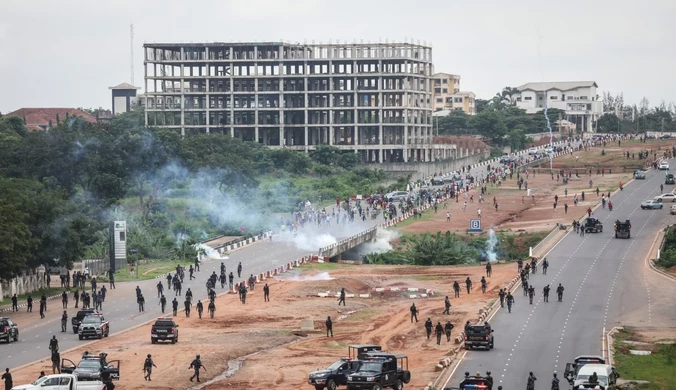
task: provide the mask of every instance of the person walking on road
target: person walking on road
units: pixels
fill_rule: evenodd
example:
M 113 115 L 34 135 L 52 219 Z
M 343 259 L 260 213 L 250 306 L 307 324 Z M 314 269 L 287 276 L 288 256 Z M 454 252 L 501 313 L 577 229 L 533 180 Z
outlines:
M 138 296 L 137 301 L 139 308 L 139 312 L 143 312 L 144 310 L 145 299 L 144 298 L 142 294 Z
M 60 360 L 61 362 L 60 354 L 57 349 L 57 351 L 52 351 L 51 356 L 52 368 L 53 374 L 57 373 L 61 374 Z
M 537 379 L 531 371 L 527 380 L 527 390 L 534 390 L 535 388 L 534 386 L 535 382 Z
M 199 319 L 203 318 L 202 317 L 203 311 L 203 305 L 201 301 L 202 300 L 198 300 L 196 307 L 198 314 Z
M 201 368 L 205 368 L 204 369 L 206 373 L 206 368 L 202 363 L 200 357 L 200 355 L 197 355 L 195 359 L 190 363 L 189 369 L 193 369 L 194 370 L 194 374 L 190 378 L 191 383 L 196 377 L 197 382 L 201 382 L 199 378 L 199 372 Z
M 558 302 L 562 302 L 562 299 L 564 288 L 561 284 L 560 282 L 556 290 L 558 298 Z
M 506 293 L 505 294 L 505 289 L 503 288 L 504 289 L 500 289 L 499 293 L 498 293 L 500 301 L 500 304 L 502 308 L 504 308 L 504 304 Z
M 237 273 L 239 279 L 241 276 L 242 269 L 242 265 L 240 261 L 237 267 Z
M 68 295 L 66 291 L 63 291 L 62 294 L 62 303 L 63 309 L 67 309 L 68 301 Z
M 535 290 L 534 286 L 531 285 L 528 289 L 529 304 L 530 302 L 531 306 L 533 303 L 534 293 L 535 295 Z
M 442 336 L 444 333 L 444 329 L 440 321 L 438 323 L 435 328 L 435 334 L 437 338 L 437 345 L 440 345 L 441 340 Z
M 546 257 L 545 257 L 542 264 L 543 274 L 544 275 L 546 275 L 549 264 Z
M 326 332 L 326 337 L 329 337 L 329 333 L 331 338 L 332 337 L 333 337 L 332 321 L 330 316 L 328 316 L 326 322 L 325 320 Z
M 174 298 L 172 302 L 173 316 L 177 316 L 178 302 L 176 298 Z
M 515 301 L 514 297 L 512 296 L 511 292 L 508 292 L 506 298 L 506 300 L 508 308 L 508 313 L 511 313 L 512 307 Z
M 166 298 L 163 294 L 160 299 L 159 304 L 161 306 L 161 310 L 163 314 L 165 313 L 166 303 Z
M 66 310 L 64 310 L 61 319 L 61 332 L 66 332 L 67 330 L 67 325 L 68 315 Z
M 4 382 L 5 386 L 5 390 L 11 390 L 13 386 L 13 381 L 12 376 L 9 370 L 9 368 L 6 368 L 6 370 L 3 374 L 1 378 Z
M 554 373 L 553 376 L 551 384 L 551 390 L 559 390 L 559 380 L 556 373 Z
M 27 299 L 27 308 L 26 312 L 32 312 L 33 304 L 33 299 L 31 295 L 29 295 Z
M 143 367 L 144 375 L 144 379 L 147 381 L 151 381 L 152 367 L 158 368 L 157 367 L 154 363 L 151 357 L 151 354 L 148 354 L 146 359 L 145 359 Z
M 18 299 L 16 294 L 15 294 L 11 297 L 12 307 L 12 311 L 18 311 Z
M 188 318 L 189 318 L 192 305 L 191 301 L 187 298 L 186 299 L 184 302 L 185 315 L 187 319 Z
M 441 314 L 445 314 L 449 315 L 450 313 L 451 304 L 450 300 L 448 296 L 446 296 L 444 301 L 445 309 L 443 313 Z
M 551 286 L 547 285 L 543 288 L 543 298 L 544 302 L 548 302 L 548 298 L 550 290 L 550 287 Z
M 345 297 L 346 295 L 345 288 L 341 288 L 341 289 L 338 301 L 338 303 L 339 307 L 341 303 L 345 306 Z

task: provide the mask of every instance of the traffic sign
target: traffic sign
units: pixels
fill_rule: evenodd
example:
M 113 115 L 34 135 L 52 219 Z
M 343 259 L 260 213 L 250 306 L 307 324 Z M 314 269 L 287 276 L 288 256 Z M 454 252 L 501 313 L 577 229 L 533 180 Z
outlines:
M 470 222 L 470 227 L 468 231 L 471 233 L 480 233 L 482 232 L 481 225 L 481 219 L 471 219 Z

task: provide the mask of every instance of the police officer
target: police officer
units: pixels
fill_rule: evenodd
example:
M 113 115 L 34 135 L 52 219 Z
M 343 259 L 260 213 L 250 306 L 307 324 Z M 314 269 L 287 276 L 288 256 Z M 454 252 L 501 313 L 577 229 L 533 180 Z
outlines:
M 137 300 L 139 308 L 139 312 L 143 312 L 144 310 L 145 299 L 144 298 L 142 294 L 140 294 Z
M 455 298 L 459 298 L 460 296 L 460 286 L 457 280 L 453 283 L 454 296 Z
M 486 291 L 487 286 L 487 282 L 484 276 L 482 276 L 481 281 L 481 285 L 482 293 L 485 293 Z
M 213 300 L 211 300 L 208 306 L 208 309 L 211 320 L 212 319 L 214 318 L 215 311 L 216 309 L 215 304 Z
M 551 383 L 551 390 L 559 390 L 559 380 L 556 373 L 554 373 L 553 376 Z
M 206 367 L 202 364 L 200 357 L 200 355 L 197 355 L 195 359 L 191 362 L 189 369 L 194 369 L 194 374 L 190 378 L 191 383 L 195 377 L 199 383 L 200 381 L 199 376 L 199 372 L 200 368 L 204 368 L 205 372 L 206 371 Z
M 435 334 L 437 338 L 437 345 L 440 345 L 441 338 L 444 333 L 444 329 L 441 323 L 439 321 L 435 328 Z
M 39 311 L 41 319 L 43 319 L 45 317 L 44 312 L 46 308 L 45 305 L 46 305 L 45 302 L 46 301 L 40 300 L 40 307 Z
M 66 332 L 68 315 L 66 310 L 64 310 L 61 319 L 61 332 Z
M 511 293 L 512 292 L 508 292 L 506 298 L 506 300 L 508 308 L 508 312 L 511 313 L 512 305 L 514 304 L 515 300 Z
M 162 296 L 163 294 L 164 289 L 163 285 L 161 281 L 159 281 L 156 287 L 157 287 L 158 298 Z
M 193 267 L 192 263 L 189 267 L 189 280 L 195 279 L 195 276 L 194 278 L 193 274 L 195 270 Z
M 548 298 L 550 290 L 550 289 L 549 285 L 546 285 L 543 289 L 543 296 L 544 302 L 548 302 Z
M 545 257 L 542 264 L 543 272 L 544 275 L 546 275 L 549 264 L 546 257 Z
M 222 272 L 219 277 L 220 285 L 221 283 L 221 288 L 223 289 L 227 281 L 227 277 L 225 273 L 223 272 Z
M 251 274 L 248 280 L 249 282 L 250 290 L 253 291 L 254 289 L 255 283 L 255 279 L 253 275 L 254 274 Z
M 562 299 L 564 288 L 561 284 L 560 282 L 559 284 L 556 291 L 558 296 L 558 302 L 562 302 Z
M 144 362 L 142 371 L 143 370 L 145 374 L 144 379 L 151 382 L 152 367 L 157 367 L 154 363 L 151 357 L 151 354 L 148 354 L 147 357 Z
M 197 308 L 198 315 L 200 319 L 202 318 L 203 310 L 203 305 L 201 301 L 202 300 L 198 300 L 197 304 L 196 305 L 196 310 Z
M 505 297 L 506 295 L 504 287 L 503 289 L 500 289 L 498 295 L 499 295 L 500 303 L 501 307 L 504 307 L 504 303 Z
M 597 384 L 599 383 L 598 378 L 598 376 L 596 372 L 592 372 L 594 373 L 589 377 L 588 382 L 593 384 Z
M 178 302 L 176 298 L 174 298 L 172 302 L 173 316 L 177 316 Z
M 247 289 L 246 288 L 242 283 L 241 288 L 241 300 L 242 304 L 246 304 Z
M 488 387 L 492 387 L 493 383 L 493 378 L 490 371 L 487 371 L 485 376 L 486 380 L 490 383 L 490 386 Z
M 265 302 L 269 302 L 270 300 L 269 295 L 270 293 L 268 284 L 266 283 L 263 288 L 264 294 L 264 300 Z
M 535 292 L 535 288 L 531 285 L 528 290 L 529 303 L 532 305 L 533 304 L 533 300 Z
M 220 272 L 221 274 L 225 274 L 226 272 L 226 267 L 223 261 L 220 266 Z
M 415 322 L 418 322 L 417 313 L 418 315 L 418 310 L 414 303 L 413 303 L 410 308 L 411 322 L 412 324 L 414 319 L 415 319 Z
M 444 301 L 445 309 L 443 313 L 441 314 L 450 314 L 451 303 L 449 298 L 450 297 L 446 296 Z
M 534 390 L 534 384 L 537 379 L 533 374 L 531 371 L 527 380 L 527 390 Z
M 430 339 L 432 331 L 433 324 L 431 320 L 431 318 L 428 318 L 425 323 L 424 326 L 426 330 L 427 339 Z
M 487 277 L 491 277 L 492 273 L 492 266 L 490 262 L 487 262 L 486 267 L 486 275 Z
M 165 312 L 166 302 L 166 298 L 163 294 L 160 299 L 159 304 L 161 306 L 161 310 L 164 315 Z
M 214 290 L 212 289 L 211 289 L 208 294 L 210 300 L 213 301 L 215 300 L 216 294 Z
M 27 299 L 27 312 L 32 312 L 33 304 L 33 299 L 31 295 L 29 295 Z
M 231 289 L 234 284 L 234 277 L 233 272 L 230 272 L 228 277 L 229 279 L 229 285 Z
M 198 255 L 197 257 L 196 255 L 194 264 L 195 266 L 195 271 L 199 272 L 200 270 L 200 260 Z
M 190 313 L 192 304 L 188 298 L 186 298 L 185 302 L 184 300 L 184 305 L 186 318 L 190 317 Z
M 68 300 L 68 296 L 65 290 L 64 292 L 63 290 L 62 295 L 62 301 L 63 309 L 67 309 Z
M 57 349 L 56 351 L 52 351 L 51 356 L 52 368 L 53 374 L 59 373 L 60 374 L 61 373 L 60 362 L 60 354 Z
M 450 342 L 451 338 L 451 332 L 454 327 L 454 325 L 452 325 L 450 321 L 447 321 L 447 322 L 444 327 L 444 330 L 447 338 L 447 342 Z
M 4 380 L 5 388 L 5 390 L 11 390 L 13 386 L 13 381 L 11 373 L 9 372 L 9 368 L 6 368 L 6 372 L 2 375 L 1 379 Z
M 52 353 L 57 351 L 59 350 L 58 341 L 55 336 L 54 334 L 52 338 L 50 341 L 49 345 L 49 349 Z
M 185 295 L 186 300 L 190 300 L 188 301 L 192 302 L 193 296 L 193 294 L 189 287 Z
M 341 288 L 341 289 L 338 301 L 338 303 L 339 307 L 341 303 L 345 306 L 345 298 L 346 294 L 345 292 L 345 288 Z
M 330 316 L 328 316 L 326 322 L 325 321 L 327 336 L 328 338 L 330 333 L 330 337 L 333 337 L 332 321 Z
M 467 294 L 470 294 L 470 292 L 472 285 L 472 281 L 471 281 L 469 276 L 468 276 L 465 281 L 467 292 Z
M 239 262 L 237 268 L 237 270 L 238 278 L 242 277 L 241 276 L 242 266 L 241 262 Z
M 528 294 L 529 285 L 527 280 L 523 280 L 522 282 L 523 294 L 525 296 L 529 295 Z

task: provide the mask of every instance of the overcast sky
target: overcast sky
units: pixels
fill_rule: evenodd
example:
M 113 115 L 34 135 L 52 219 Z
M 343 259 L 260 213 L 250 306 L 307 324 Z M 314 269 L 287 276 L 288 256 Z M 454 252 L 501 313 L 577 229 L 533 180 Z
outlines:
M 130 81 L 130 48 L 129 25 L 133 23 L 135 28 L 134 53 L 135 85 L 143 86 L 143 42 L 279 41 L 297 42 L 328 41 L 399 41 L 415 39 L 432 44 L 435 71 L 462 75 L 461 89 L 474 91 L 479 98 L 489 98 L 505 86 L 516 86 L 533 81 L 566 81 L 595 80 L 602 91 L 624 92 L 625 102 L 634 103 L 646 96 L 652 105 L 676 100 L 676 0 L 568 0 L 564 1 L 498 0 L 388 0 L 238 0 L 0 0 L 0 113 L 24 107 L 111 107 L 109 86 Z

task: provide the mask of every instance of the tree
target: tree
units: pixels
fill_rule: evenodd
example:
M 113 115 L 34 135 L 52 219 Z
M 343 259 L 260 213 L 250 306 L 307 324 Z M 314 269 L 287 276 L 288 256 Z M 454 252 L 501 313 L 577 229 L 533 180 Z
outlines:
M 311 158 L 315 161 L 320 164 L 331 166 L 336 164 L 341 151 L 340 149 L 334 146 L 328 145 L 318 145 L 315 150 L 311 154 Z
M 481 99 L 475 99 L 475 105 L 476 111 L 477 113 L 481 112 L 490 106 L 490 102 L 489 100 Z
M 507 132 L 507 128 L 501 115 L 495 111 L 484 111 L 472 117 L 470 124 L 479 134 L 488 139 L 495 145 L 500 145 L 503 143 L 503 139 Z
M 472 117 L 461 110 L 452 110 L 448 115 L 438 118 L 438 127 L 440 135 L 462 135 L 471 133 L 469 126 L 469 119 Z
M 621 125 L 620 119 L 614 113 L 606 113 L 599 118 L 597 122 L 597 131 L 603 133 L 617 132 Z
M 528 138 L 525 136 L 523 128 L 514 128 L 507 134 L 507 138 L 512 151 L 515 151 L 523 149 L 527 146 L 528 142 Z
M 512 87 L 504 87 L 502 91 L 501 92 L 502 101 L 506 104 L 510 106 L 516 106 L 517 100 L 516 100 L 518 95 L 520 95 L 520 91 L 516 88 Z

